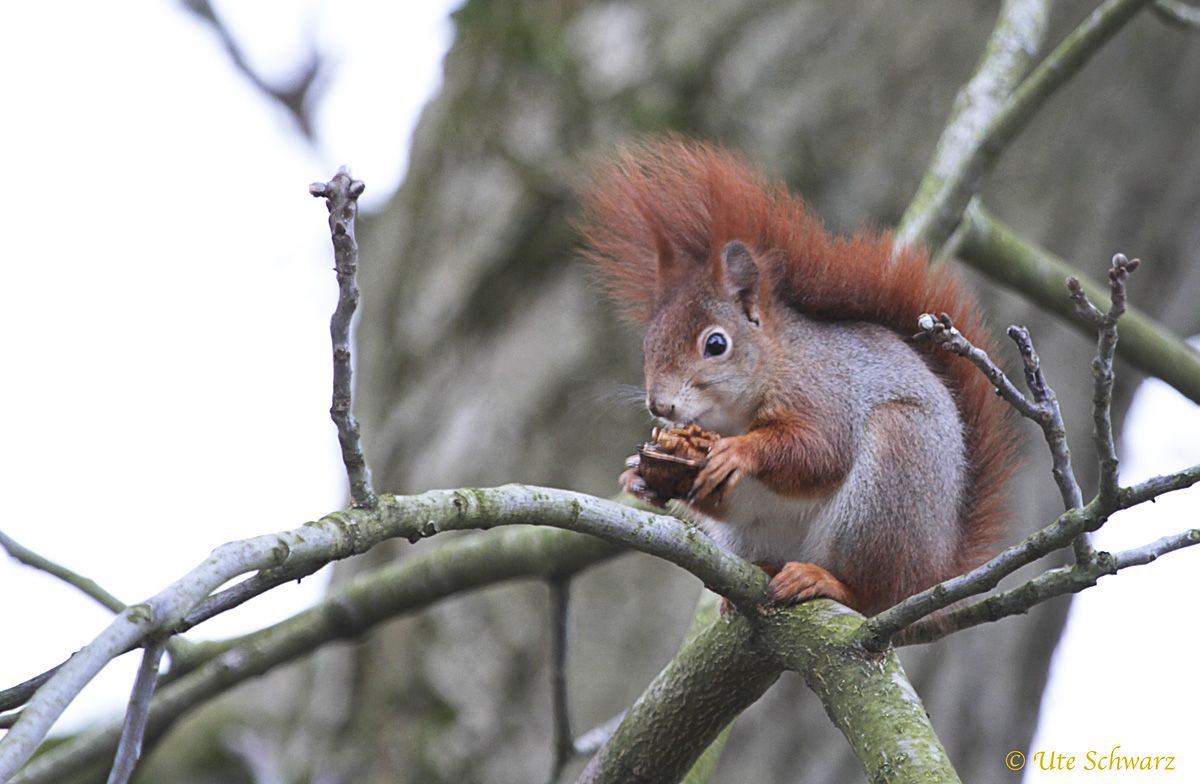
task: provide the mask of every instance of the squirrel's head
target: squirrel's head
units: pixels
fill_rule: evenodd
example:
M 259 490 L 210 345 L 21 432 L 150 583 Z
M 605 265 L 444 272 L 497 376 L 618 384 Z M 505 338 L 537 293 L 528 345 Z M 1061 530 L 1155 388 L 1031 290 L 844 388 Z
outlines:
M 728 436 L 746 431 L 760 402 L 763 370 L 760 366 L 766 359 L 760 313 L 758 264 L 745 244 L 734 240 L 701 270 L 676 256 L 669 247 L 660 246 L 654 308 L 644 339 L 645 376 L 648 408 L 653 415 L 673 424 L 694 423 Z

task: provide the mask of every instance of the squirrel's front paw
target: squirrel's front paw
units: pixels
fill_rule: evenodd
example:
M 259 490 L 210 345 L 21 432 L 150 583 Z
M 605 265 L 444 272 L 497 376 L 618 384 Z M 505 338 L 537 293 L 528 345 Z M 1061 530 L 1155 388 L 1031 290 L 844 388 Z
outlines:
M 643 502 L 656 506 L 665 508 L 668 500 L 657 493 L 649 487 L 639 471 L 639 465 L 640 461 L 638 455 L 634 455 L 626 460 L 626 470 L 619 476 L 619 481 L 623 490 Z
M 785 564 L 771 579 L 768 590 L 775 602 L 782 604 L 792 604 L 820 597 L 829 598 L 849 607 L 856 605 L 852 590 L 826 569 L 813 563 L 802 563 L 793 561 Z
M 753 473 L 753 462 L 743 440 L 737 436 L 719 439 L 708 454 L 707 461 L 694 481 L 688 500 L 698 501 L 713 500 L 720 502 L 744 477 Z

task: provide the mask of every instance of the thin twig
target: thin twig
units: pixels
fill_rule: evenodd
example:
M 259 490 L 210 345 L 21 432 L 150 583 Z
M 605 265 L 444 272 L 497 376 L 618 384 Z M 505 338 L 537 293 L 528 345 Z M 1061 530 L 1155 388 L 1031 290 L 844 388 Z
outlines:
M 349 478 L 352 502 L 355 507 L 371 508 L 376 504 L 376 498 L 371 482 L 371 474 L 361 448 L 358 424 L 351 411 L 352 397 L 351 324 L 359 298 L 356 278 L 358 249 L 354 231 L 358 197 L 366 188 L 362 181 L 352 179 L 346 167 L 341 167 L 329 182 L 309 185 L 312 196 L 325 198 L 330 215 L 329 222 L 334 249 L 336 274 L 339 288 L 339 299 L 330 324 L 334 365 L 332 417 L 337 426 L 343 461 Z
M 1115 377 L 1113 362 L 1118 340 L 1118 323 L 1126 308 L 1126 283 L 1129 274 L 1141 264 L 1138 259 L 1129 259 L 1122 254 L 1115 254 L 1109 273 L 1111 304 L 1107 313 L 1103 313 L 1090 302 L 1078 280 L 1072 276 L 1068 281 L 1070 296 L 1081 316 L 1092 321 L 1098 332 L 1097 352 L 1092 364 L 1094 381 L 1093 398 L 1093 436 L 1099 462 L 1099 493 L 1103 504 L 1109 505 L 1114 502 L 1119 489 L 1118 462 L 1111 418 L 1112 391 Z
M 1079 316 L 1073 303 L 1063 295 L 1063 281 L 1070 277 L 1077 277 L 1091 301 L 1104 307 L 1108 306 L 1108 287 L 1083 275 L 1071 264 L 1026 240 L 976 202 L 972 202 L 964 216 L 957 254 L 959 259 L 996 282 L 1038 305 L 1044 311 L 1056 315 L 1090 338 L 1096 334 L 1093 323 Z M 1200 403 L 1200 353 L 1166 326 L 1130 306 L 1121 320 L 1121 340 L 1117 348 L 1118 356 L 1138 370 L 1161 379 L 1194 402 Z
M 226 24 L 218 15 L 209 0 L 183 0 L 184 7 L 211 25 L 232 63 L 259 91 L 285 108 L 294 119 L 305 138 L 313 141 L 314 131 L 310 111 L 316 93 L 323 81 L 319 79 L 324 66 L 324 59 L 314 50 L 308 53 L 304 64 L 288 86 L 276 86 L 269 83 L 250 63 Z
M 135 679 L 114 763 L 108 778 L 108 784 L 127 784 L 141 755 L 144 735 L 150 711 L 151 701 L 157 683 L 160 662 L 165 648 L 165 638 L 157 637 L 146 644 L 141 664 Z
M 1018 614 L 1024 614 L 1034 606 L 1057 596 L 1079 592 L 1096 584 L 1100 577 L 1112 574 L 1129 567 L 1147 564 L 1168 553 L 1200 543 L 1200 529 L 1190 529 L 1114 555 L 1103 554 L 1089 563 L 1050 570 L 1012 589 L 967 606 L 952 611 L 942 618 L 926 619 L 911 626 L 905 633 L 902 645 L 928 643 L 958 631 Z
M 10 710 L 24 705 L 42 685 L 49 681 L 62 665 L 62 663 L 21 683 L 0 691 L 0 710 Z
M 965 574 L 949 579 L 907 598 L 870 619 L 863 626 L 861 632 L 865 646 L 873 650 L 882 650 L 897 633 L 923 618 L 956 602 L 991 590 L 1005 577 L 1026 565 L 1070 543 L 1080 533 L 1098 524 L 1094 505 L 1090 504 L 1084 508 L 1068 510 L 1052 523 L 1003 551 L 982 565 Z
M 1132 566 L 1143 565 L 1154 562 L 1158 557 L 1180 549 L 1200 544 L 1200 529 L 1191 529 L 1180 533 L 1166 536 L 1137 548 L 1132 548 L 1118 553 L 1113 556 L 1114 561 L 1118 570 Z
M 1043 418 L 1040 423 L 1052 457 L 1052 473 L 1066 509 L 1082 507 L 1084 502 L 1081 488 L 1074 470 L 1066 432 L 1066 428 L 1056 394 L 1045 378 L 1029 332 L 1025 327 L 1013 325 L 1006 332 L 1015 343 L 1022 358 L 1026 382 L 1043 412 Z M 1072 542 L 1075 563 L 1089 563 L 1096 555 L 1090 539 L 1090 534 L 1085 531 L 1078 534 Z
M 921 333 L 943 348 L 968 359 L 988 377 L 1002 397 L 1024 416 L 1036 422 L 1042 429 L 1052 456 L 1053 473 L 1067 511 L 1053 523 L 965 575 L 950 579 L 905 599 L 871 619 L 863 627 L 865 645 L 874 650 L 881 649 L 899 632 L 925 617 L 958 601 L 992 589 L 1008 574 L 1070 542 L 1075 542 L 1077 563 L 1088 563 L 1094 556 L 1086 538 L 1087 518 L 1093 507 L 1083 508 L 1082 497 L 1073 470 L 1063 422 L 1056 397 L 1041 371 L 1040 363 L 1027 330 L 1014 325 L 1008 333 L 1015 343 L 1022 358 L 1026 381 L 1034 397 L 1030 399 L 1020 392 L 984 351 L 975 346 L 955 328 L 948 315 L 924 314 L 917 320 Z
M 1117 508 L 1124 509 L 1152 500 L 1166 493 L 1188 488 L 1200 482 L 1200 464 L 1172 474 L 1154 477 L 1119 491 L 1116 502 Z
M 1151 0 L 1105 0 L 1042 61 L 1002 104 L 984 105 L 990 111 L 967 130 L 948 125 L 947 134 L 953 130 L 962 136 L 952 142 L 968 149 L 967 154 L 956 155 L 950 163 L 935 156 L 918 191 L 903 218 L 896 235 L 899 245 L 925 245 L 936 253 L 954 230 L 983 178 L 991 171 L 1003 150 L 1033 118 L 1046 100 L 1081 69 L 1091 57 Z
M 89 577 L 85 577 L 27 548 L 0 531 L 0 544 L 12 558 L 30 567 L 44 572 L 77 589 L 114 613 L 120 613 L 128 606 Z M 23 703 L 43 683 L 52 675 L 57 667 L 14 688 L 0 693 L 0 711 Z M 192 653 L 192 643 L 174 636 L 167 645 L 173 663 L 183 661 Z M 13 704 L 12 699 L 21 699 Z M 23 687 L 23 691 L 14 691 Z
M 274 588 L 289 582 L 298 581 L 320 570 L 327 564 L 320 560 L 309 562 L 289 562 L 286 566 L 257 573 L 223 590 L 208 597 L 187 615 L 176 628 L 176 633 L 183 633 L 206 621 Z
M 870 649 L 882 649 L 896 633 L 913 625 L 919 620 L 958 601 L 991 590 L 1004 578 L 1018 569 L 1071 542 L 1081 532 L 1098 530 L 1111 514 L 1152 500 L 1167 493 L 1188 488 L 1200 482 L 1200 464 L 1171 474 L 1155 477 L 1128 488 L 1121 488 L 1111 507 L 1102 506 L 1098 497 L 1081 509 L 1068 510 L 1053 523 L 1034 533 L 1016 545 L 1006 549 L 988 562 L 966 574 L 943 582 L 904 600 L 867 621 L 860 631 L 864 645 Z M 1081 568 L 1087 568 L 1089 564 L 1075 564 Z
M 1061 413 L 1053 390 L 1046 382 L 1027 329 L 1013 326 L 1008 331 L 1022 357 L 1027 383 L 1034 396 L 1033 401 L 1023 396 L 983 351 L 973 345 L 955 329 L 946 313 L 939 318 L 924 313 L 917 322 L 922 332 L 940 346 L 969 359 L 991 380 L 1001 395 L 1017 410 L 1040 424 L 1053 457 L 1053 473 L 1068 512 L 1058 521 L 961 578 L 953 578 L 905 600 L 867 622 L 869 646 L 876 647 L 889 641 L 895 634 L 928 615 L 969 596 L 992 589 L 1006 575 L 1046 553 L 1036 554 L 1046 542 L 1030 547 L 1031 541 L 1046 534 L 1056 543 L 1069 529 L 1077 566 L 1086 566 L 1097 559 L 1088 535 L 1094 526 L 1069 524 L 1072 511 L 1083 508 L 1082 495 L 1073 471 Z M 1116 349 L 1116 325 L 1126 306 L 1125 280 L 1138 263 L 1118 254 L 1114 259 L 1110 278 L 1113 303 L 1107 315 L 1090 303 L 1075 277 L 1066 283 L 1081 315 L 1091 321 L 1100 333 L 1097 357 L 1093 365 L 1096 382 L 1092 408 L 1096 425 L 1096 444 L 1101 461 L 1101 492 L 1096 502 L 1083 509 L 1100 525 L 1118 506 L 1120 490 L 1116 470 L 1117 464 L 1111 426 L 1112 359 Z M 1012 559 L 1006 566 L 997 563 L 1008 556 Z
M 18 543 L 0 530 L 0 547 L 4 548 L 12 558 L 23 564 L 51 575 L 77 589 L 111 611 L 119 612 L 125 609 L 126 605 L 90 578 L 85 577 L 38 554 Z
M 991 380 L 1001 395 L 1023 415 L 1036 421 L 1042 428 L 1053 459 L 1053 474 L 1067 509 L 1082 507 L 1083 502 L 1081 490 L 1074 472 L 1060 408 L 1052 389 L 1046 382 L 1028 331 L 1022 327 L 1011 326 L 1007 334 L 1015 342 L 1022 357 L 1027 384 L 1034 396 L 1034 402 L 1020 394 L 984 352 L 974 346 L 954 328 L 946 313 L 938 319 L 926 313 L 917 322 L 923 333 L 945 348 L 969 359 Z M 1139 262 L 1119 254 L 1114 257 L 1110 277 L 1111 305 L 1108 313 L 1102 312 L 1089 301 L 1078 278 L 1067 278 L 1067 289 L 1079 315 L 1093 325 L 1099 334 L 1097 353 L 1092 365 L 1095 379 L 1093 400 L 1094 438 L 1100 461 L 1100 492 L 1102 506 L 1112 508 L 1119 487 L 1117 473 L 1118 465 L 1111 423 L 1111 396 L 1114 377 L 1113 360 L 1117 344 L 1117 322 L 1126 310 L 1126 282 L 1128 274 L 1138 267 Z M 1087 532 L 1080 532 L 1072 544 L 1076 563 L 1087 563 L 1096 556 Z
M 1058 487 L 1066 510 L 1083 506 L 1082 492 L 1075 475 L 1064 423 L 1056 394 L 1047 382 L 1042 371 L 1039 359 L 1028 331 L 1024 326 L 1011 326 L 1007 331 L 1008 336 L 1013 340 L 1022 359 L 1026 382 L 1039 406 L 1042 418 L 1039 422 L 1052 455 L 1052 474 Z
M 574 746 L 569 713 L 569 696 L 566 677 L 567 657 L 567 633 L 570 596 L 570 578 L 558 578 L 550 581 L 548 585 L 550 594 L 551 656 L 551 677 L 553 744 L 553 762 L 548 781 L 553 784 L 559 779 L 566 765 L 574 754 Z
M 1200 30 L 1200 7 L 1178 0 L 1156 0 L 1152 8 L 1157 17 L 1170 25 L 1194 32 Z
M 10 729 L 20 717 L 20 711 L 15 711 L 13 712 L 0 715 L 0 729 Z
M 1064 425 L 1056 396 L 1042 374 L 1039 360 L 1027 330 L 1023 327 L 1014 326 L 1009 328 L 1008 335 L 1014 341 L 1022 358 L 1026 382 L 1033 396 L 1032 400 L 1020 392 L 1006 375 L 982 350 L 975 346 L 955 328 L 948 315 L 944 314 L 936 318 L 930 314 L 923 314 L 917 322 L 923 334 L 945 349 L 966 358 L 988 377 L 1001 396 L 1023 416 L 1032 420 L 1041 427 L 1052 456 L 1053 466 L 1052 470 L 1066 509 L 1080 508 L 1083 504 L 1082 495 L 1075 477 Z

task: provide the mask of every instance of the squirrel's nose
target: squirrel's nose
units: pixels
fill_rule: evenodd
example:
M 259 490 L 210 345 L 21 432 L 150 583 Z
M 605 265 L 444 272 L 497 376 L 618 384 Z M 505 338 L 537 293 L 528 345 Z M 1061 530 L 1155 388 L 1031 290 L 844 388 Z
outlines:
M 675 412 L 675 406 L 673 403 L 668 406 L 663 403 L 653 396 L 647 396 L 647 406 L 651 414 L 656 417 L 668 420 L 673 420 Z

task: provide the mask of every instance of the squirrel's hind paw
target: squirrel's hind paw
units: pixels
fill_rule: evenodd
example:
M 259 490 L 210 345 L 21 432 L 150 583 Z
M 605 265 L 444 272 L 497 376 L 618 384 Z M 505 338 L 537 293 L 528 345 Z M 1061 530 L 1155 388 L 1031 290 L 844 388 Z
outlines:
M 781 604 L 793 604 L 821 597 L 831 599 L 852 608 L 857 604 L 853 591 L 825 568 L 812 563 L 802 563 L 792 561 L 785 564 L 771 579 L 768 590 L 773 600 Z

